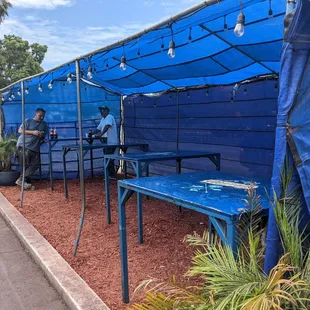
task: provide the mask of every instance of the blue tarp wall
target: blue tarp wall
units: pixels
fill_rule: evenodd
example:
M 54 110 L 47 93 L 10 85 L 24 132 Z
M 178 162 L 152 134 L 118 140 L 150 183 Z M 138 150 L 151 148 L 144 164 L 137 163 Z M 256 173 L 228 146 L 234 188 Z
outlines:
M 277 124 L 274 168 L 272 182 L 277 194 L 280 195 L 281 173 L 284 163 L 285 155 L 289 152 L 293 157 L 300 179 L 294 179 L 295 183 L 301 183 L 305 200 L 305 206 L 303 214 L 303 229 L 309 222 L 310 200 L 310 106 L 310 25 L 309 21 L 310 3 L 308 0 L 299 0 L 297 8 L 294 17 L 286 37 L 285 38 L 286 43 L 283 46 L 281 56 L 281 66 L 279 80 L 280 81 Z M 276 222 L 272 209 L 270 209 L 269 218 L 267 240 L 267 247 L 265 265 L 265 271 L 268 272 L 277 263 L 280 252 L 280 242 Z
M 233 85 L 220 87 L 204 88 L 179 92 L 171 92 L 155 97 L 142 96 L 128 97 L 124 100 L 124 129 L 126 142 L 137 142 L 148 143 L 151 151 L 200 150 L 221 153 L 221 170 L 226 172 L 235 173 L 240 175 L 270 178 L 272 174 L 277 106 L 278 84 L 276 80 L 265 80 L 242 85 L 233 96 Z M 206 159 L 196 159 L 183 161 L 184 171 L 214 169 L 214 165 Z M 163 162 L 152 164 L 150 172 L 154 174 L 167 174 L 175 172 L 175 162 Z
M 25 110 L 26 118 L 32 118 L 37 107 L 43 107 L 46 111 L 46 115 L 45 119 L 51 128 L 56 128 L 58 133 L 59 138 L 78 138 L 78 122 L 76 90 L 76 85 L 75 80 L 70 84 L 65 81 L 54 81 L 52 90 L 47 88 L 48 83 L 42 83 L 43 92 L 39 93 L 36 87 L 30 86 L 28 95 L 25 94 Z M 102 105 L 106 105 L 110 107 L 111 113 L 115 117 L 118 124 L 120 123 L 120 96 L 106 91 L 104 89 L 82 81 L 81 84 L 81 92 L 83 123 L 83 133 L 87 133 L 90 128 L 96 128 L 101 118 L 98 107 Z M 5 132 L 8 134 L 16 133 L 21 123 L 22 118 L 21 99 L 15 91 L 15 99 L 11 101 L 5 101 L 2 107 L 5 115 Z M 63 178 L 62 153 L 62 145 L 67 144 L 75 144 L 75 141 L 58 142 L 52 152 L 54 177 L 59 178 Z M 68 168 L 68 177 L 76 177 L 78 168 L 77 163 L 77 156 L 75 152 L 71 152 L 67 154 Z M 49 165 L 47 144 L 43 144 L 41 148 L 41 155 L 42 175 L 45 179 L 49 173 Z M 94 163 L 95 173 L 102 174 L 103 168 L 103 154 L 102 150 L 94 150 Z M 85 155 L 85 171 L 87 177 L 90 173 L 90 165 L 89 154 Z

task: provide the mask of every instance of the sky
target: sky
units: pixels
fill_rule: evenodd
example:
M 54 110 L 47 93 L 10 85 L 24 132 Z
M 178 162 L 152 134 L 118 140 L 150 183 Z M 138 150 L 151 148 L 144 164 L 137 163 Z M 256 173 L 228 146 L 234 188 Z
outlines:
M 202 0 L 114 0 L 20 0 L 10 0 L 13 6 L 9 11 L 9 15 L 0 26 L 0 38 L 2 39 L 5 34 L 15 34 L 32 43 L 36 42 L 40 44 L 48 46 L 48 51 L 42 65 L 45 70 L 49 69 L 92 51 L 136 33 L 160 21 L 178 13 L 189 7 L 201 2 Z

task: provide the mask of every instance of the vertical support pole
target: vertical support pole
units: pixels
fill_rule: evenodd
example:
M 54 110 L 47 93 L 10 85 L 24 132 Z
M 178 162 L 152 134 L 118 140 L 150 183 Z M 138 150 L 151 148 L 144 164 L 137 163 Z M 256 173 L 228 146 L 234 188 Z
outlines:
M 121 95 L 120 100 L 120 107 L 121 115 L 120 132 L 120 144 L 124 144 L 125 142 L 124 122 L 124 97 L 125 96 Z M 124 171 L 125 176 L 126 174 L 125 179 L 127 176 L 127 171 L 125 171 L 124 166 L 124 161 L 121 160 L 120 163 L 121 172 Z M 124 154 L 124 153 L 121 147 L 120 150 L 120 154 Z
M 91 172 L 91 178 L 94 178 L 94 173 L 93 158 L 93 149 L 91 148 L 92 146 L 90 145 L 90 158 Z
M 122 284 L 122 295 L 124 304 L 129 302 L 129 295 L 128 274 L 128 262 L 127 247 L 126 224 L 126 213 L 125 204 L 123 200 L 122 199 L 124 191 L 124 187 L 123 189 L 119 184 L 118 187 L 118 203 L 119 223 L 120 245 L 121 270 Z
M 179 150 L 179 91 L 177 91 L 177 117 L 176 132 L 176 148 L 178 152 Z
M 104 172 L 105 184 L 106 202 L 106 208 L 107 216 L 106 214 L 107 219 L 107 223 L 109 224 L 111 223 L 111 219 L 110 202 L 110 190 L 109 185 L 110 181 L 109 174 L 109 170 L 108 168 L 110 161 L 111 160 L 105 157 L 104 158 Z
M 142 200 L 142 194 L 138 193 L 137 194 L 137 203 L 138 221 L 138 240 L 141 245 L 143 242 L 143 219 Z M 142 175 L 142 169 L 141 164 L 139 161 L 136 163 L 137 171 L 137 178 L 140 178 Z
M 24 85 L 24 81 L 22 81 L 21 84 L 21 91 L 22 109 L 22 144 L 23 146 L 22 151 L 23 155 L 22 166 L 22 184 L 20 196 L 20 208 L 24 207 L 23 206 L 24 194 L 25 173 L 25 100 Z
M 81 214 L 79 226 L 77 235 L 74 247 L 74 250 L 73 255 L 75 256 L 77 252 L 80 237 L 83 226 L 85 215 L 86 200 L 85 195 L 84 169 L 84 165 L 83 160 L 84 159 L 83 152 L 83 143 L 82 120 L 82 108 L 81 104 L 80 81 L 80 69 L 79 60 L 76 60 L 76 75 L 77 97 L 78 111 L 79 133 L 79 159 L 80 181 L 80 186 L 82 199 L 81 204 Z

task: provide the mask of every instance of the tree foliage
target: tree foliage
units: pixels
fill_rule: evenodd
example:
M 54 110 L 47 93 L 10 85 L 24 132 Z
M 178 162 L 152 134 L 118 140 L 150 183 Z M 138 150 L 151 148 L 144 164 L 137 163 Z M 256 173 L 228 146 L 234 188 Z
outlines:
M 0 40 L 0 88 L 2 88 L 25 77 L 39 73 L 43 71 L 41 64 L 44 59 L 46 53 L 48 48 L 46 45 L 41 45 L 37 43 L 30 44 L 28 41 L 24 40 L 20 37 L 13 35 L 5 35 L 4 39 Z
M 12 7 L 11 3 L 8 1 L 4 0 L 0 0 L 0 23 L 2 23 L 5 17 L 8 16 L 8 9 Z

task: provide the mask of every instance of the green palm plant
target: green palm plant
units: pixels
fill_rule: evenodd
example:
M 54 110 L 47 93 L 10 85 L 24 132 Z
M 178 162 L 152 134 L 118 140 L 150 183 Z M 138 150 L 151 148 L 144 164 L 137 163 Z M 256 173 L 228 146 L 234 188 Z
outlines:
M 16 147 L 17 139 L 15 135 L 12 135 L 8 137 L 1 137 L 0 135 L 0 172 L 6 172 L 11 171 L 12 156 L 13 157 L 14 157 L 16 153 Z
M 174 278 L 170 283 L 161 283 L 153 279 L 144 282 L 137 288 L 146 290 L 146 297 L 142 303 L 134 304 L 131 309 L 140 310 L 168 310 L 178 309 L 183 310 L 187 309 L 204 310 L 267 310 L 310 309 L 310 267 L 309 246 L 305 247 L 305 232 L 299 230 L 300 214 L 300 188 L 290 188 L 293 170 L 286 167 L 282 174 L 282 194 L 279 200 L 275 194 L 273 204 L 284 250 L 284 254 L 268 275 L 263 272 L 262 265 L 265 247 L 260 241 L 260 236 L 262 232 L 260 221 L 261 216 L 259 199 L 253 187 L 249 189 L 248 198 L 245 202 L 249 208 L 249 212 L 242 214 L 239 224 L 239 236 L 240 246 L 236 255 L 229 246 L 222 245 L 216 237 L 211 239 L 207 231 L 201 236 L 196 234 L 186 237 L 186 241 L 196 248 L 193 260 L 193 264 L 187 274 L 192 277 L 199 277 L 202 281 L 202 286 L 183 288 L 178 286 Z

